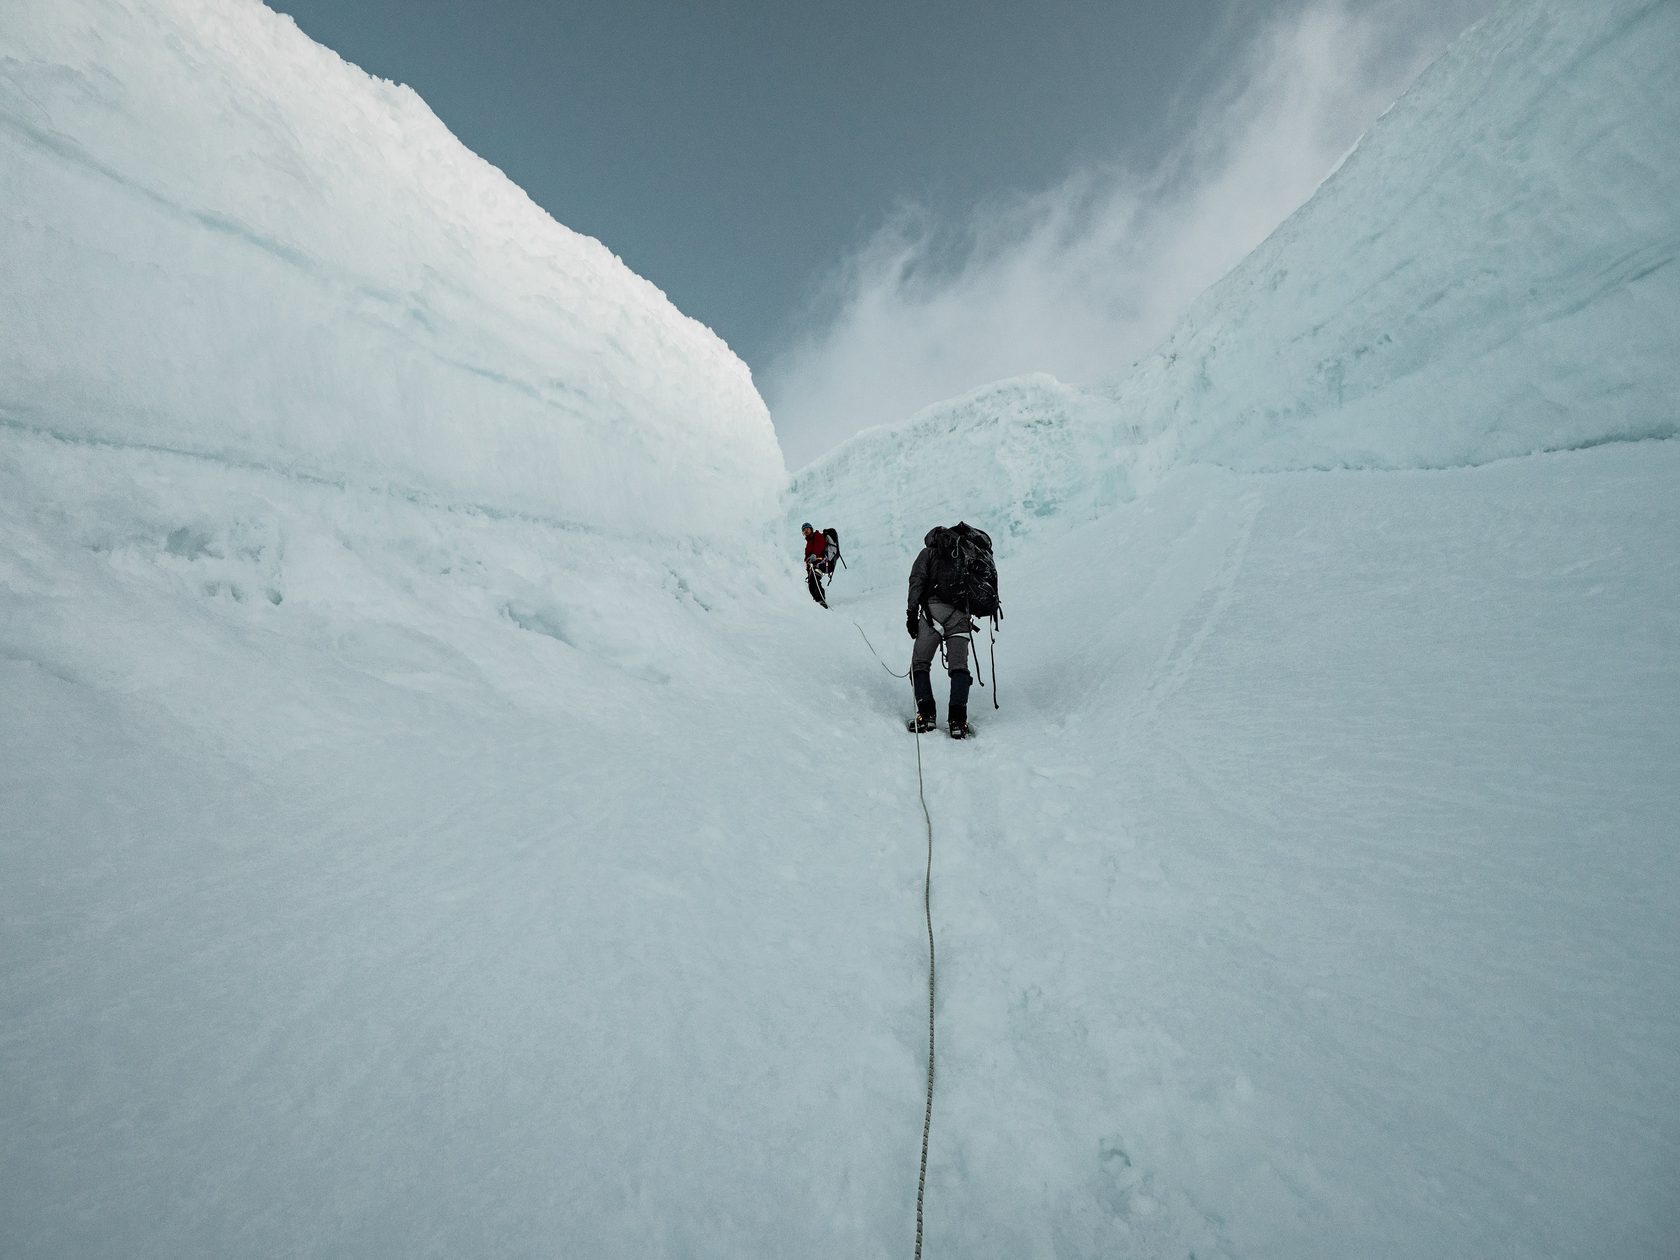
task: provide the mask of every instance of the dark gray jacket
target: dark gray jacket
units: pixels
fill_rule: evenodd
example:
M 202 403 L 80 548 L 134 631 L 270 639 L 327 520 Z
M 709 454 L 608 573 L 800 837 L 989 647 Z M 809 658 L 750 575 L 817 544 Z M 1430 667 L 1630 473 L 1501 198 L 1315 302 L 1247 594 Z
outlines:
M 914 614 L 930 600 L 937 598 L 949 603 L 949 597 L 941 588 L 938 578 L 936 556 L 932 548 L 934 537 L 944 527 L 936 526 L 924 536 L 924 546 L 913 563 L 909 576 L 907 614 Z

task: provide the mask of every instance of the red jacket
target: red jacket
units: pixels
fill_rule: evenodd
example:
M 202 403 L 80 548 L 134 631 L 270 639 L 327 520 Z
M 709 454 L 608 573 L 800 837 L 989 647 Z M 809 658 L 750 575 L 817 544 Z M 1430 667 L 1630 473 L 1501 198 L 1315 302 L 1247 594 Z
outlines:
M 819 560 L 826 558 L 828 546 L 828 539 L 821 531 L 813 529 L 812 533 L 805 539 L 805 559 L 810 560 L 814 559 Z

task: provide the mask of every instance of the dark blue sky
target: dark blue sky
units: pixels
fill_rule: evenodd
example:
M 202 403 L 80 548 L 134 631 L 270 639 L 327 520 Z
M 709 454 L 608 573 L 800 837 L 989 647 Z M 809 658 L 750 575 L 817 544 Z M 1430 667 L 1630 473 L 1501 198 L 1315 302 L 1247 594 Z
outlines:
M 1051 0 L 983 5 L 955 0 L 712 0 L 268 0 L 312 37 L 371 73 L 412 86 L 466 145 L 502 169 L 563 225 L 598 238 L 688 314 L 714 328 L 751 367 L 794 468 L 854 432 L 1006 376 L 1043 370 L 1080 384 L 1110 378 L 1159 341 L 1187 304 L 1295 208 L 1419 70 L 1494 0 Z
M 498 166 L 564 225 L 597 237 L 760 368 L 804 307 L 814 284 L 906 198 L 948 215 L 1001 190 L 1042 188 L 1084 162 L 1155 145 L 1164 117 L 1216 75 L 1233 26 L 1227 0 L 1009 4 L 860 0 L 834 5 L 778 0 L 690 3 L 669 0 L 269 0 L 311 36 L 371 73 L 411 85 L 466 145 Z

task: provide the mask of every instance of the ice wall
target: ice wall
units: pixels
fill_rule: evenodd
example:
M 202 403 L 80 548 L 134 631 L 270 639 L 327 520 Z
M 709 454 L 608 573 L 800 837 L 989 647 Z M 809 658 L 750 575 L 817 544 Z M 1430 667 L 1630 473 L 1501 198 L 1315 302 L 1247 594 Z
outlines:
M 1042 374 L 1006 380 L 923 410 L 903 424 L 866 430 L 796 475 L 789 498 L 793 520 L 840 527 L 847 581 L 903 580 L 904 539 L 919 539 L 932 523 L 965 515 L 989 530 L 1002 551 L 1049 517 L 1085 517 L 1132 495 L 1125 470 L 1104 458 L 1111 438 L 1111 410 L 1103 399 Z M 857 517 L 859 504 L 869 505 L 867 523 Z M 1090 470 L 1102 465 L 1110 476 L 1091 477 Z
M 1180 456 L 1240 468 L 1448 466 L 1680 431 L 1680 266 L 1680 75 L 1680 7 L 1669 0 L 1607 0 L 1600 2 L 1514 0 L 1472 29 L 1430 68 L 1304 206 L 1194 306 L 1166 343 L 1135 370 L 1117 394 L 1120 413 L 1147 433 L 1172 433 Z
M 1247 469 L 1465 466 L 1537 451 L 1680 433 L 1680 215 L 1680 6 L 1664 0 L 1612 0 L 1599 4 L 1510 2 L 1463 36 L 1376 125 L 1318 192 L 1242 263 L 1199 298 L 1166 342 L 1113 387 L 1085 392 L 1040 378 L 1004 383 L 930 409 L 905 424 L 866 432 L 794 477 L 787 515 L 848 527 L 860 553 L 869 538 L 899 552 L 931 522 L 964 516 L 1007 536 L 1040 526 L 1045 503 L 1056 523 L 1083 520 L 1183 460 Z M 1026 393 L 1038 400 L 1026 425 L 1012 401 Z
M 0 382 L 0 424 L 77 440 L 176 451 L 334 482 L 383 486 L 430 500 L 540 517 L 607 532 L 720 534 L 768 519 L 782 475 L 769 418 L 744 366 L 710 330 L 685 317 L 599 243 L 560 227 L 497 170 L 462 147 L 411 90 L 372 78 L 306 38 L 291 21 L 250 0 L 14 0 L 0 21 Z

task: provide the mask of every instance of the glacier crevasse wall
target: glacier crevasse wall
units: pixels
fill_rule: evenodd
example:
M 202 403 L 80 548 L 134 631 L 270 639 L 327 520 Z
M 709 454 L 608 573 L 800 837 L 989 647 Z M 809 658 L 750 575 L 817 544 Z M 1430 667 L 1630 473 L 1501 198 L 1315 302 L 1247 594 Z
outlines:
M 726 534 L 760 526 L 774 513 L 782 467 L 767 413 L 744 366 L 712 332 L 682 314 L 600 244 L 558 225 L 497 170 L 464 148 L 412 91 L 365 75 L 253 0 L 19 0 L 0 24 L 0 414 L 0 424 L 77 441 L 174 451 L 333 482 L 371 484 L 437 501 L 564 522 L 604 533 Z
M 1194 305 L 1166 343 L 1139 365 L 1115 394 L 1118 411 L 1145 433 L 1172 433 L 1178 456 L 1243 469 L 1449 466 L 1679 432 L 1680 215 L 1680 7 L 1666 0 L 1534 3 L 1505 3 L 1433 64 L 1308 202 Z

